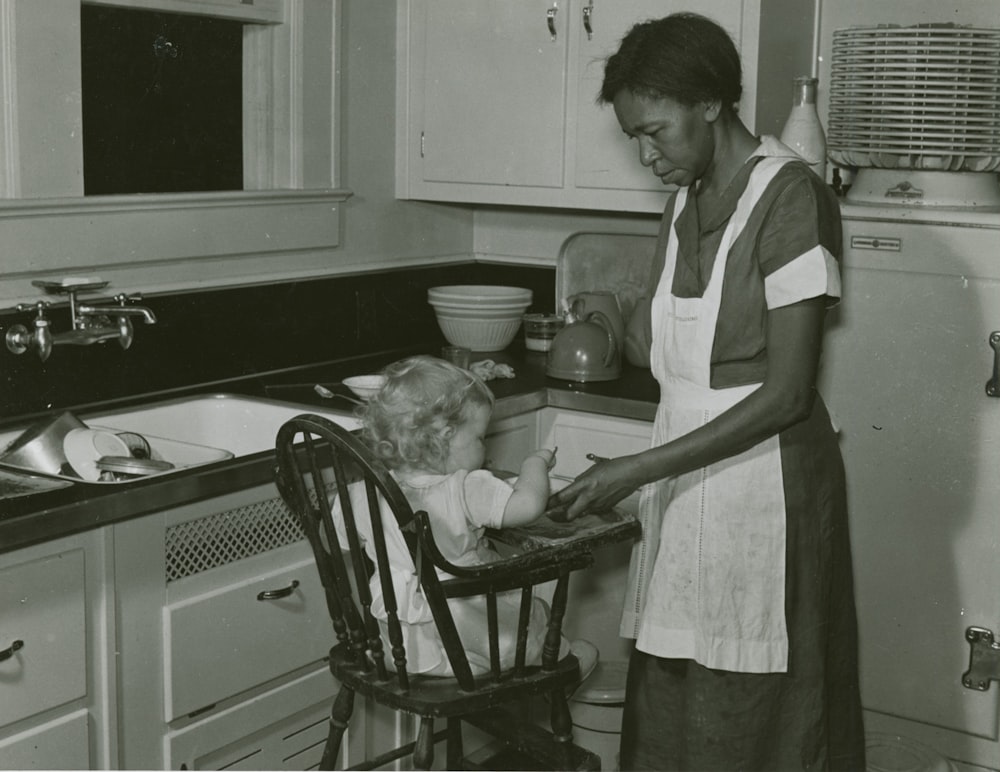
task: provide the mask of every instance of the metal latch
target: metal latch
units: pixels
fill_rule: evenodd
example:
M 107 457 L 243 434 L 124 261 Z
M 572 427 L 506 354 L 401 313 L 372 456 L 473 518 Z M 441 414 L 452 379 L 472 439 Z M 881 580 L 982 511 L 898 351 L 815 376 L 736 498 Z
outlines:
M 908 181 L 903 181 L 886 191 L 885 196 L 888 198 L 923 198 L 924 194 L 923 189 L 916 188 L 913 184 Z
M 973 626 L 966 629 L 965 637 L 970 646 L 970 656 L 969 669 L 962 675 L 962 683 L 964 687 L 981 691 L 989 690 L 990 680 L 1000 680 L 1000 644 L 995 641 L 994 633 L 990 630 Z
M 988 341 L 994 353 L 992 377 L 986 382 L 986 394 L 991 397 L 1000 397 L 1000 331 L 993 331 L 989 336 Z

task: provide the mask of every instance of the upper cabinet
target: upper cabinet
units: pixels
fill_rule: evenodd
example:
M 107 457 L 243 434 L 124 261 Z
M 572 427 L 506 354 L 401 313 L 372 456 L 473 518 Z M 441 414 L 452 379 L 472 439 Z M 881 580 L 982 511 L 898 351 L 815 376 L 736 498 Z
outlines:
M 633 23 L 682 10 L 695 10 L 718 21 L 732 36 L 741 52 L 744 70 L 744 93 L 739 112 L 754 132 L 778 134 L 790 109 L 792 77 L 813 72 L 814 3 L 797 0 L 561 0 L 398 0 L 397 61 L 397 196 L 404 199 L 642 212 L 662 212 L 665 188 L 653 174 L 639 164 L 636 146 L 621 132 L 611 107 L 596 104 L 605 62 Z

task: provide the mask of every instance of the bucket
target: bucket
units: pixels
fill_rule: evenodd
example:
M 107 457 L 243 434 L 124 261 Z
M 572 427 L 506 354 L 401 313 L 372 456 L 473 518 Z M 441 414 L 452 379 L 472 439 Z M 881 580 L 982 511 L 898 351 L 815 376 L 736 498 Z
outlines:
M 949 760 L 932 749 L 912 739 L 898 735 L 883 733 L 868 733 L 865 738 L 866 746 L 866 769 L 870 772 L 957 772 L 955 765 Z
M 574 743 L 600 755 L 602 770 L 618 770 L 623 708 L 628 663 L 623 661 L 601 661 L 572 697 L 571 712 L 574 726 L 573 737 Z

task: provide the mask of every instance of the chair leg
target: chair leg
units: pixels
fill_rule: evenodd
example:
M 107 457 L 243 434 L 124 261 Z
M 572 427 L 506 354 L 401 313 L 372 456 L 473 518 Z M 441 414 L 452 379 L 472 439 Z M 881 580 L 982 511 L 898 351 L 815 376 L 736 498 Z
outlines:
M 572 740 L 572 720 L 566 696 L 563 689 L 557 689 L 550 693 L 550 724 L 556 741 L 568 743 Z
M 462 723 L 460 719 L 456 718 L 449 718 L 447 721 L 447 737 L 446 746 L 447 750 L 446 765 L 447 769 L 452 770 L 457 770 L 463 767 L 464 752 L 463 748 L 462 729 Z
M 421 717 L 419 729 L 415 747 L 412 758 L 415 769 L 430 770 L 433 762 L 434 752 L 434 737 L 433 718 L 429 717 Z
M 342 741 L 343 736 L 353 712 L 354 691 L 345 686 L 341 686 L 331 708 L 327 742 L 319 765 L 319 770 L 334 770 Z

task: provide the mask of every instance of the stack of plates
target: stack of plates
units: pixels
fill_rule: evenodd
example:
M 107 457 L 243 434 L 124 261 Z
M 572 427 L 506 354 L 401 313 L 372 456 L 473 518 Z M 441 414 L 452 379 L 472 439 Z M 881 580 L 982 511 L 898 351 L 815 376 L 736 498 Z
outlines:
M 827 140 L 830 159 L 844 166 L 978 172 L 1000 170 L 1000 29 L 984 29 L 941 24 L 904 27 L 894 26 L 856 27 L 834 31 Z

